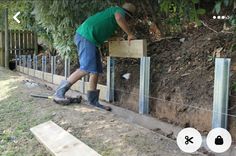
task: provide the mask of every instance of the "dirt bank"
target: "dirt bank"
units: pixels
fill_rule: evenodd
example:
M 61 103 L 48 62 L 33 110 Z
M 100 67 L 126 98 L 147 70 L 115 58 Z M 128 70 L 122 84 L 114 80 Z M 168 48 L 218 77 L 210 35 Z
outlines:
M 234 41 L 233 38 L 233 34 L 225 33 L 215 33 L 205 27 L 200 27 L 200 28 L 187 31 L 177 38 L 163 40 L 158 42 L 150 42 L 148 46 L 148 54 L 151 58 L 150 93 L 150 114 L 162 120 L 185 127 L 189 126 L 194 127 L 203 132 L 211 130 L 211 123 L 213 94 L 214 72 L 214 57 L 219 50 L 221 57 L 231 57 L 235 54 L 230 49 Z M 130 59 L 117 59 L 116 80 L 116 90 L 117 100 L 114 104 L 127 108 L 136 112 L 138 111 L 139 75 L 139 61 Z M 131 76 L 129 80 L 125 80 L 121 78 L 123 73 L 131 73 Z M 232 125 L 230 128 L 231 132 L 236 127 Z M 233 134 L 235 139 L 236 138 L 236 134 Z

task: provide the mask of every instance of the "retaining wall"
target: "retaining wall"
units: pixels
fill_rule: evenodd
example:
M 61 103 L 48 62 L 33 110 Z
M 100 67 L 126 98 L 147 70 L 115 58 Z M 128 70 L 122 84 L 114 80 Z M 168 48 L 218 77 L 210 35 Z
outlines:
M 37 70 L 36 70 L 29 68 L 21 66 L 17 66 L 16 68 L 19 72 L 32 76 L 53 84 L 59 85 L 61 81 L 62 80 L 66 79 L 65 76 L 62 76 L 50 73 Z M 78 91 L 84 94 L 89 90 L 89 83 L 82 80 L 78 80 L 71 88 L 71 90 Z M 97 88 L 100 89 L 100 95 L 99 99 L 102 100 L 107 100 L 107 86 L 105 85 L 98 84 Z

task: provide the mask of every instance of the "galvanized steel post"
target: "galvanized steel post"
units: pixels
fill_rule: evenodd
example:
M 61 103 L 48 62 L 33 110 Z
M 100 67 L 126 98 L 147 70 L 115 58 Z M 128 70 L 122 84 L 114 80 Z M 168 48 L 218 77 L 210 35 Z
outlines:
M 67 57 L 65 59 L 65 68 L 63 69 L 65 69 L 64 73 L 65 77 L 66 80 L 68 76 L 69 78 L 70 72 L 70 59 L 71 58 Z
M 38 70 L 38 57 L 35 53 L 33 56 L 33 66 L 34 70 Z
M 56 70 L 56 56 L 51 56 L 51 73 L 54 74 L 55 74 Z
M 149 88 L 150 72 L 150 57 L 142 57 L 140 62 L 140 81 L 139 98 L 139 113 L 142 114 L 148 114 L 149 112 Z
M 22 55 L 19 55 L 19 66 L 21 66 L 22 62 Z
M 46 56 L 44 54 L 42 57 L 42 70 L 43 72 L 47 72 L 46 67 L 47 69 L 46 65 L 47 59 L 46 61 Z
M 114 87 L 115 71 L 115 58 L 113 57 L 107 57 L 107 94 L 106 101 L 111 102 L 115 101 L 114 100 Z
M 23 59 L 23 67 L 26 67 L 26 55 L 22 55 Z
M 56 56 L 51 56 L 51 67 L 52 79 L 52 83 L 54 83 L 54 78 L 53 80 L 54 76 L 55 72 L 56 74 Z
M 227 128 L 227 123 L 228 103 L 228 97 L 229 87 L 230 67 L 230 63 L 231 59 L 223 58 L 216 58 L 215 61 L 215 73 L 214 88 L 213 107 L 212 126 L 212 128 L 216 128 L 219 127 L 223 128 Z
M 18 59 L 19 56 L 16 54 L 15 55 L 15 65 L 18 66 L 19 57 Z
M 29 68 L 33 67 L 31 66 L 32 64 L 31 65 L 32 61 L 31 55 L 27 55 L 27 67 Z

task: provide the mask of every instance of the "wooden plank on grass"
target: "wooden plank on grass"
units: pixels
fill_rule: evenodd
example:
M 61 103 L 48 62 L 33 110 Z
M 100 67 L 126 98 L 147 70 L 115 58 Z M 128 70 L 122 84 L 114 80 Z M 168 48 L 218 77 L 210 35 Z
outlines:
M 128 41 L 110 41 L 109 44 L 109 56 L 114 57 L 118 57 L 135 58 L 140 58 L 146 56 L 147 56 L 147 44 L 146 40 L 132 40 L 129 46 Z
M 66 131 L 53 122 L 49 121 L 34 127 L 30 129 L 33 134 L 34 134 L 38 141 L 42 143 L 53 155 L 58 156 L 100 156 L 97 152 L 82 142 Z

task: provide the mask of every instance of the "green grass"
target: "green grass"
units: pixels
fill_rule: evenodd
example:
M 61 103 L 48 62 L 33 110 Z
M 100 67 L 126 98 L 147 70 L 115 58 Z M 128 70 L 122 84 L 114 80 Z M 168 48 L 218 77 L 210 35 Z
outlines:
M 0 95 L 0 151 L 0 155 L 7 156 L 16 156 L 20 155 L 24 156 L 33 155 L 49 155 L 43 147 L 39 146 L 39 144 L 30 131 L 30 128 L 41 123 L 51 119 L 51 114 L 49 109 L 44 111 L 38 112 L 36 105 L 38 104 L 34 103 L 33 98 L 27 98 L 26 94 L 20 89 L 24 88 L 22 83 L 18 82 L 16 78 L 7 78 L 7 73 L 4 77 L 0 77 L 0 86 L 1 90 Z

